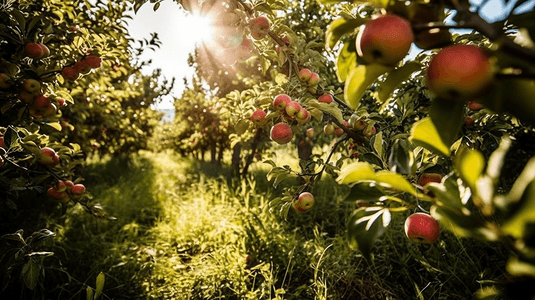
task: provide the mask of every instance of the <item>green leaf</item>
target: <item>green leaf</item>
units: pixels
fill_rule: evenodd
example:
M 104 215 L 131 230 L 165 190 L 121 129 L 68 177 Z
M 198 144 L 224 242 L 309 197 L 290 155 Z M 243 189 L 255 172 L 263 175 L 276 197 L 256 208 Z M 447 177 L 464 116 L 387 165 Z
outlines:
M 398 139 L 394 141 L 391 149 L 388 161 L 389 169 L 397 173 L 405 175 L 414 175 L 415 172 L 414 155 L 413 151 L 410 148 L 406 139 Z
M 0 239 L 12 240 L 15 241 L 25 244 L 25 242 L 23 238 L 23 229 L 19 229 L 14 233 L 10 234 L 6 234 L 0 237 Z
M 417 146 L 421 146 L 435 153 L 444 155 L 445 156 L 449 156 L 450 152 L 449 148 L 442 140 L 434 124 L 431 119 L 427 117 L 415 123 L 411 129 L 411 135 L 409 139 L 413 144 Z
M 15 9 L 12 9 L 10 12 L 11 14 L 16 20 L 20 27 L 22 32 L 26 31 L 25 30 L 26 21 L 24 17 L 19 10 Z
M 86 289 L 86 300 L 94 300 L 93 295 L 94 295 L 93 290 L 92 288 L 88 286 Z
M 490 156 L 488 161 L 487 166 L 486 174 L 495 182 L 498 180 L 504 163 L 506 154 L 509 149 L 511 145 L 511 140 L 508 136 L 504 136 L 501 141 L 499 146 Z
M 535 222 L 535 180 L 532 180 L 526 187 L 523 192 L 523 194 L 519 204 L 511 215 L 504 222 L 501 227 L 503 232 L 514 237 L 518 239 L 523 237 L 525 232 L 526 224 L 531 222 Z M 533 169 L 531 174 L 535 174 L 535 169 Z
M 246 119 L 241 119 L 235 126 L 235 130 L 237 135 L 241 135 L 245 133 L 249 128 L 250 124 L 250 120 Z
M 358 249 L 366 259 L 371 260 L 371 250 L 375 242 L 384 232 L 386 226 L 388 226 L 391 220 L 391 212 L 386 208 L 381 209 L 374 207 L 362 208 L 355 211 L 349 219 L 348 230 L 348 240 L 350 244 L 354 249 Z
M 61 131 L 62 129 L 62 128 L 59 122 L 50 122 L 52 123 L 47 123 L 45 124 L 53 128 L 58 131 Z
M 459 101 L 451 101 L 438 98 L 433 100 L 433 102 L 429 110 L 429 115 L 443 142 L 449 148 L 457 138 L 464 120 L 464 103 Z
M 277 188 L 278 184 L 279 184 L 284 180 L 290 178 L 295 177 L 295 175 L 291 173 L 289 169 L 281 167 L 275 167 L 270 170 L 266 176 L 268 181 L 274 180 L 273 184 L 274 188 Z
M 23 266 L 21 274 L 23 281 L 25 285 L 28 289 L 32 290 L 36 287 L 41 268 L 39 264 L 35 263 L 33 259 L 31 259 Z
M 416 196 L 416 190 L 402 175 L 385 170 L 375 173 L 373 167 L 369 164 L 365 162 L 356 162 L 345 166 L 340 171 L 339 177 L 337 178 L 337 182 L 344 184 L 356 183 L 364 181 L 370 181 L 382 186 L 411 194 Z
M 396 69 L 389 73 L 385 81 L 380 84 L 380 90 L 378 96 L 379 101 L 383 102 L 383 103 L 387 101 L 397 86 L 398 86 L 404 81 L 413 73 L 417 71 L 421 70 L 422 66 L 420 63 L 415 62 L 411 61 L 412 62 L 408 62 L 401 67 Z
M 328 114 L 335 118 L 341 123 L 344 121 L 342 113 L 340 109 L 337 105 L 320 102 L 316 100 L 312 100 L 308 102 L 307 101 L 307 106 L 318 109 L 323 112 Z
M 383 152 L 383 132 L 379 132 L 379 133 L 373 136 L 373 147 L 379 157 L 383 157 L 384 153 Z
M 326 38 L 325 38 L 327 49 L 333 49 L 342 36 L 348 33 L 352 33 L 356 28 L 365 23 L 370 19 L 366 18 L 358 19 L 354 19 L 348 20 L 343 18 L 339 18 L 330 23 L 327 28 L 326 33 Z
M 488 241 L 498 241 L 499 236 L 495 229 L 486 227 L 484 223 L 477 216 L 465 214 L 457 210 L 444 207 L 440 207 L 436 205 L 433 205 L 430 211 L 432 216 L 453 233 L 461 237 L 470 237 Z
M 96 279 L 95 297 L 93 298 L 97 299 L 101 294 L 103 290 L 105 281 L 105 274 L 102 272 L 100 272 Z
M 48 229 L 45 228 L 32 233 L 32 235 L 27 238 L 25 242 L 30 246 L 33 247 L 44 241 L 48 239 L 56 236 L 56 234 Z
M 360 65 L 353 69 L 352 69 L 346 79 L 344 90 L 344 99 L 349 105 L 352 109 L 356 109 L 364 93 L 369 86 L 380 76 L 392 70 L 392 67 L 389 67 L 377 64 L 370 64 L 368 65 Z
M 360 182 L 352 185 L 351 190 L 349 194 L 346 198 L 351 201 L 361 200 L 368 201 L 378 201 L 383 195 L 384 197 L 384 192 L 376 185 L 369 182 Z
M 469 215 L 470 211 L 466 209 L 461 196 L 458 185 L 456 181 L 456 177 L 452 174 L 444 177 L 441 183 L 429 183 L 426 187 L 427 190 L 433 193 L 440 203 L 440 206 L 446 207 L 450 209 L 454 209 L 464 214 Z
M 479 150 L 473 149 L 469 149 L 465 147 L 456 155 L 455 162 L 455 167 L 460 176 L 467 185 L 473 190 L 475 191 L 476 183 L 479 178 L 483 173 L 485 168 L 485 159 L 483 155 Z
M 357 67 L 357 58 L 356 47 L 354 42 L 350 41 L 351 42 L 346 42 L 340 50 L 336 58 L 336 73 L 339 83 L 346 82 L 347 76 L 351 70 Z

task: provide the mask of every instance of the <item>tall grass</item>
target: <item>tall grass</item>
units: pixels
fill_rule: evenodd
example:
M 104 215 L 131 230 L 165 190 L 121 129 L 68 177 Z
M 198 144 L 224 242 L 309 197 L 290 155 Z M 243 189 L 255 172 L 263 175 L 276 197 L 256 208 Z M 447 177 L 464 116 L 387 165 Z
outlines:
M 470 299 L 477 289 L 503 277 L 507 250 L 497 245 L 459 239 L 449 233 L 442 233 L 440 241 L 432 245 L 414 245 L 404 235 L 402 218 L 394 221 L 374 249 L 374 260 L 370 263 L 349 246 L 345 237 L 345 221 L 355 204 L 343 200 L 348 190 L 335 184 L 327 175 L 313 189 L 317 205 L 304 215 L 291 211 L 285 220 L 268 203 L 281 192 L 271 188 L 265 178 L 267 169 L 260 164 L 254 165 L 248 178 L 240 181 L 231 178 L 229 170 L 167 153 L 144 153 L 127 160 L 94 160 L 86 172 L 86 184 L 93 195 L 93 201 L 101 203 L 106 212 L 119 218 L 116 222 L 92 218 L 80 209 L 70 210 L 62 224 L 57 226 L 56 250 L 72 280 L 55 291 L 62 300 L 67 293 L 85 296 L 85 289 L 102 270 L 107 277 L 104 293 L 110 299 L 406 299 Z M 55 276 L 67 276 L 58 271 Z

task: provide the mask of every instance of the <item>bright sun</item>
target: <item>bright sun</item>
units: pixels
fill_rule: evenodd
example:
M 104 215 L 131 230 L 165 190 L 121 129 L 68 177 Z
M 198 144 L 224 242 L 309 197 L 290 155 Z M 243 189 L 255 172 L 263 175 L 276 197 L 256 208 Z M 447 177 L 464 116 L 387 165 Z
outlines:
M 202 16 L 190 15 L 186 15 L 186 26 L 185 31 L 189 36 L 188 40 L 195 44 L 211 40 L 213 37 L 213 29 L 210 18 Z

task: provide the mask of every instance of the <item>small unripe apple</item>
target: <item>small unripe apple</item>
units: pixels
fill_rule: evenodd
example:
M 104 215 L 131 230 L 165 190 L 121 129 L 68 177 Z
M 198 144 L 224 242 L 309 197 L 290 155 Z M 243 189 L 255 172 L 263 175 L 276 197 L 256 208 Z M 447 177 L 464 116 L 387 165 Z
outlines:
M 312 208 L 315 202 L 314 197 L 311 193 L 307 192 L 302 192 L 299 196 L 297 200 L 296 200 L 292 203 L 295 210 L 299 212 L 305 212 Z
M 291 117 L 296 115 L 301 109 L 302 108 L 300 104 L 298 102 L 292 101 L 286 105 L 285 110 L 286 114 Z
M 267 115 L 265 111 L 261 110 L 257 110 L 251 115 L 250 119 L 253 123 L 258 124 L 264 121 L 264 120 L 266 116 Z
M 39 58 L 45 58 L 49 56 L 50 55 L 50 51 L 48 47 L 47 46 L 43 44 L 39 44 L 40 48 L 41 46 L 42 52 L 42 56 Z
M 333 102 L 333 96 L 329 94 L 324 94 L 318 98 L 318 101 L 321 102 L 329 104 Z
M 341 128 L 335 128 L 334 133 L 334 135 L 339 136 L 343 135 L 344 134 L 344 130 Z
M 91 67 L 84 61 L 79 61 L 75 63 L 73 67 L 78 73 L 83 74 L 87 74 L 91 71 Z
M 463 101 L 470 100 L 484 93 L 492 82 L 494 77 L 493 67 L 489 58 L 483 49 L 472 45 L 452 45 L 444 48 L 434 56 L 429 65 L 427 72 L 427 83 L 430 91 L 437 96 L 449 99 Z
M 299 108 L 301 109 L 295 114 L 296 119 L 301 120 L 306 120 L 310 113 L 309 113 L 307 109 L 303 108 Z
M 484 108 L 484 106 L 480 103 L 474 101 L 470 101 L 468 104 L 468 108 L 473 111 L 478 111 Z
M 307 82 L 308 82 L 309 85 L 314 86 L 319 84 L 319 81 L 320 79 L 318 74 L 313 72 Z
M 404 226 L 406 236 L 412 241 L 416 243 L 425 243 L 430 244 L 436 241 L 440 234 L 440 227 L 437 221 L 429 215 L 425 213 L 414 213 L 406 219 Z
M 24 51 L 26 55 L 27 56 L 34 59 L 38 59 L 44 57 L 44 49 L 37 43 L 29 43 L 25 45 L 24 50 Z
M 285 144 L 289 142 L 290 142 L 293 137 L 293 132 L 290 126 L 286 123 L 281 122 L 276 124 L 271 128 L 270 134 L 271 138 L 271 139 L 279 144 Z
M 357 36 L 356 43 L 357 53 L 364 60 L 369 63 L 376 63 L 387 66 L 394 66 L 404 58 L 408 53 L 414 38 L 411 26 L 409 22 L 403 18 L 393 14 L 387 14 L 378 17 L 366 23 L 360 30 Z
M 291 97 L 285 94 L 280 94 L 274 98 L 273 105 L 274 108 L 279 111 L 284 111 L 288 103 L 292 102 Z
M 11 78 L 8 74 L 4 73 L 0 73 L 0 89 L 7 89 L 11 87 L 12 86 L 12 82 Z
M 315 86 L 309 86 L 307 87 L 307 91 L 313 95 L 316 96 L 317 92 L 317 85 L 313 85 Z
M 263 16 L 260 16 L 250 21 L 251 29 L 251 34 L 254 39 L 258 40 L 263 38 L 268 34 L 270 27 L 270 23 L 269 19 Z
M 306 135 L 306 136 L 310 138 L 314 137 L 314 128 L 309 128 L 308 130 L 307 128 Z
M 312 74 L 312 72 L 308 69 L 305 68 L 300 70 L 298 76 L 300 80 L 304 82 L 308 82 Z
M 40 82 L 34 79 L 25 79 L 23 82 L 23 89 L 32 94 L 40 92 L 41 87 Z
M 61 98 L 58 98 L 57 100 L 59 108 L 63 108 L 67 106 L 67 104 L 65 100 Z
M 325 134 L 328 135 L 333 135 L 335 131 L 335 129 L 333 125 L 331 124 L 326 124 L 323 129 Z
M 37 95 L 35 98 L 33 103 L 32 106 L 38 109 L 44 108 L 49 106 L 51 103 L 51 99 L 43 95 Z
M 466 116 L 464 119 L 464 124 L 467 126 L 473 126 L 474 122 L 474 119 L 470 117 Z
M 367 126 L 363 131 L 363 135 L 369 138 L 369 137 L 373 136 L 376 132 L 376 130 L 374 126 L 372 124 L 371 126 Z
M 79 72 L 77 71 L 72 67 L 67 67 L 63 68 L 61 73 L 64 78 L 71 81 L 77 80 L 79 76 Z
M 418 184 L 421 186 L 425 188 L 425 187 L 427 184 L 432 182 L 439 183 L 442 181 L 443 176 L 442 174 L 434 173 L 424 173 L 419 177 Z
M 84 58 L 84 62 L 90 67 L 94 69 L 95 68 L 99 68 L 101 65 L 102 59 L 99 57 L 92 55 L 90 55 Z

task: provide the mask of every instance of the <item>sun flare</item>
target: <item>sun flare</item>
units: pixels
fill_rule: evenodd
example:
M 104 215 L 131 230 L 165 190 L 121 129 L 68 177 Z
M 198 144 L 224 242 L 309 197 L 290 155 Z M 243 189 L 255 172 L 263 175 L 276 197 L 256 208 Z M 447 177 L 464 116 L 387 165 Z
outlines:
M 188 15 L 186 23 L 188 32 L 192 42 L 196 44 L 209 41 L 213 38 L 213 27 L 211 23 L 211 18 L 204 16 Z

